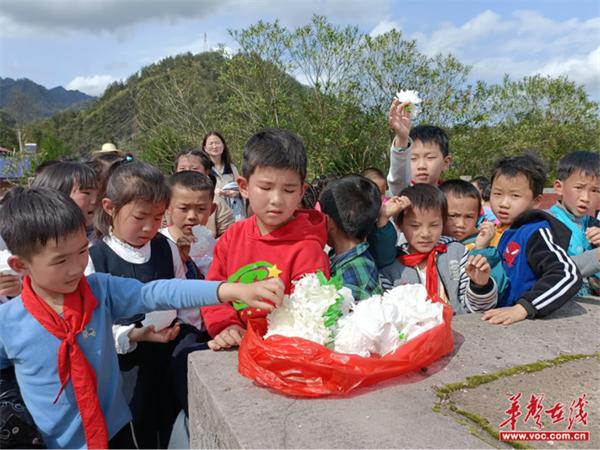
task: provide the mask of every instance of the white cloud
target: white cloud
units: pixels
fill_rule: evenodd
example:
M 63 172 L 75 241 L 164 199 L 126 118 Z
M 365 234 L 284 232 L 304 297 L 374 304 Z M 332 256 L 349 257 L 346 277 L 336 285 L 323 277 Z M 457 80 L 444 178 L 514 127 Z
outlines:
M 379 22 L 372 30 L 369 34 L 372 38 L 386 33 L 394 29 L 401 32 L 401 27 L 398 22 L 384 19 Z
M 413 33 L 411 37 L 417 40 L 419 48 L 427 54 L 452 53 L 462 62 L 473 65 L 473 78 L 497 82 L 506 72 L 515 79 L 528 75 L 539 74 L 556 76 L 565 75 L 572 80 L 585 85 L 589 93 L 594 97 L 600 97 L 600 75 L 598 41 L 600 34 L 600 17 L 595 17 L 585 20 L 574 18 L 558 21 L 545 16 L 537 11 L 523 10 L 514 11 L 509 17 L 503 17 L 492 11 L 488 10 L 461 24 L 444 23 L 435 31 L 429 34 L 421 32 Z
M 478 41 L 480 38 L 505 31 L 509 26 L 507 23 L 502 21 L 499 15 L 489 10 L 487 10 L 476 16 L 459 27 L 449 23 L 444 24 L 429 37 L 420 42 L 422 48 L 425 53 L 432 55 L 439 53 L 454 52 L 468 45 Z M 423 38 L 424 34 L 421 33 L 414 38 Z
M 539 73 L 543 75 L 549 75 L 554 77 L 562 75 L 566 75 L 572 80 L 585 85 L 593 97 L 600 98 L 600 45 L 588 54 L 580 57 L 574 57 L 567 59 L 553 59 L 537 70 L 533 73 Z
M 78 76 L 72 80 L 66 85 L 66 89 L 73 90 L 78 90 L 92 96 L 100 96 L 109 84 L 117 80 L 110 75 L 95 75 L 91 76 Z
M 0 12 L 0 23 L 5 26 L 0 32 L 4 35 L 14 35 L 25 31 L 29 34 L 44 32 L 60 33 L 78 31 L 97 33 L 106 31 L 123 33 L 123 30 L 134 25 L 152 20 L 174 22 L 186 19 L 191 19 L 207 16 L 226 3 L 231 3 L 232 0 L 204 0 L 200 1 L 186 0 L 171 0 L 167 1 L 157 0 L 63 0 L 2 0 L 2 8 Z
M 271 0 L 3 0 L 0 13 L 0 36 L 21 36 L 25 34 L 83 32 L 92 33 L 111 32 L 122 38 L 128 36 L 127 30 L 136 25 L 151 21 L 174 23 L 185 20 L 208 18 L 216 14 L 226 14 L 229 22 L 277 18 L 287 25 L 305 24 L 315 13 L 329 17 L 338 22 L 373 25 L 391 11 L 391 0 L 291 0 L 275 2 Z

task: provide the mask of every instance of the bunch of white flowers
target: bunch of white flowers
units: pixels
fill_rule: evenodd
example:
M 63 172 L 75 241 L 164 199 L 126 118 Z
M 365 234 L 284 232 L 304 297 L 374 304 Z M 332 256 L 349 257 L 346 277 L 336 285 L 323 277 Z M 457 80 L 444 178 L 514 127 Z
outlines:
M 443 307 L 441 303 L 434 303 L 428 300 L 425 288 L 419 284 L 413 285 L 401 285 L 387 292 L 382 296 L 374 296 L 366 300 L 360 301 L 349 315 L 340 319 L 338 323 L 338 329 L 334 342 L 334 351 L 341 353 L 355 354 L 366 357 L 376 354 L 383 356 L 394 351 L 403 344 L 443 322 Z
M 402 103 L 407 102 L 411 104 L 405 109 L 411 114 L 412 118 L 416 117 L 421 111 L 419 104 L 423 101 L 419 96 L 418 91 L 412 90 L 401 90 L 396 93 L 396 99 Z
M 284 298 L 283 303 L 268 316 L 268 330 L 264 337 L 279 335 L 290 337 L 298 337 L 313 341 L 323 345 L 328 344 L 331 339 L 332 329 L 326 323 L 326 314 L 332 305 L 340 304 L 341 315 L 348 313 L 352 298 L 351 291 L 347 288 L 341 288 L 339 292 L 335 284 L 324 284 L 316 274 L 308 274 L 296 282 L 293 294 Z M 344 299 L 341 303 L 337 301 L 340 296 Z

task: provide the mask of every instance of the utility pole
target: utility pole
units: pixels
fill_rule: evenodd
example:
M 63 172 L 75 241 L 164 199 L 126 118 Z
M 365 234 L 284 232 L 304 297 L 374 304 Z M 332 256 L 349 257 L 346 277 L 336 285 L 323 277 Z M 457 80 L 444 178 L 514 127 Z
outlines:
M 21 130 L 19 129 L 17 129 L 18 138 L 19 150 L 20 153 L 23 153 L 23 145 L 22 141 Z

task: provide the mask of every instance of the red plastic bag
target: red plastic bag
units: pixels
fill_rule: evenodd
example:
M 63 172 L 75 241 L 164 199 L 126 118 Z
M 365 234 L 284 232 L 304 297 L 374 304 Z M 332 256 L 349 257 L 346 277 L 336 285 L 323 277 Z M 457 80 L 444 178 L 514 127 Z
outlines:
M 425 367 L 452 351 L 454 344 L 451 323 L 453 313 L 451 307 L 444 305 L 443 323 L 412 339 L 392 353 L 381 357 L 366 358 L 355 355 L 336 353 L 322 345 L 300 338 L 292 338 L 280 336 L 271 336 L 266 341 L 262 338 L 267 328 L 267 322 L 263 319 L 249 321 L 247 332 L 241 344 L 238 356 L 240 373 L 264 386 L 274 389 L 288 395 L 310 397 L 345 394 L 360 386 L 366 386 Z

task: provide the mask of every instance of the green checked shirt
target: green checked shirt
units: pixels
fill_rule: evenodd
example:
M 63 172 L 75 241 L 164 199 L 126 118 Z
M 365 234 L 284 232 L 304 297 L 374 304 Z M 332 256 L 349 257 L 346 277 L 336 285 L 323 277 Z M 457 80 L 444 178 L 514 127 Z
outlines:
M 381 294 L 382 290 L 379 279 L 379 274 L 374 261 L 370 253 L 368 252 L 369 244 L 364 241 L 356 247 L 340 255 L 336 255 L 332 250 L 329 255 L 330 256 L 331 274 L 333 276 L 341 274 L 344 286 L 350 288 L 355 300 L 364 300 L 376 294 Z

